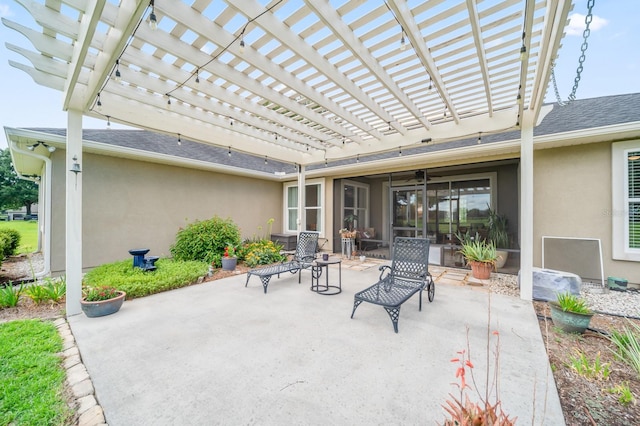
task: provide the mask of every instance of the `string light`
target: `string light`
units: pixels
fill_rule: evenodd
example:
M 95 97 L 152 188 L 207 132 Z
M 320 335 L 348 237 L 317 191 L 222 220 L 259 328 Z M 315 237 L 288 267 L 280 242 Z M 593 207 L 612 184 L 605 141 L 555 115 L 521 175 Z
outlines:
M 119 70 L 119 60 L 116 60 L 116 64 L 115 79 L 116 82 L 120 82 L 121 80 L 121 74 Z
M 102 109 L 101 96 L 100 92 L 98 92 L 97 99 L 97 107 L 98 111 L 101 111 Z
M 265 154 L 264 163 L 265 165 L 268 164 L 268 160 L 266 155 Z
M 182 143 L 181 140 L 181 136 L 179 132 L 178 135 L 178 144 L 180 147 Z
M 402 31 L 402 34 L 400 44 L 400 50 L 402 51 L 406 50 L 406 43 L 404 33 L 404 31 Z
M 359 154 L 357 154 L 356 161 L 358 164 L 359 162 Z
M 196 71 L 196 77 L 195 82 L 198 83 L 200 82 L 199 75 L 199 67 Z
M 429 94 L 432 90 L 433 89 L 432 80 L 431 76 L 429 76 L 429 81 L 428 92 Z
M 171 107 L 171 95 L 167 95 L 168 97 L 167 104 L 167 108 L 170 109 Z
M 154 32 L 157 28 L 157 19 L 155 13 L 155 9 L 154 0 L 151 0 L 150 3 L 152 9 L 151 10 L 149 17 L 149 26 Z
M 477 144 L 481 144 L 482 142 L 481 132 L 479 132 L 478 141 L 477 139 Z
M 525 60 L 527 57 L 527 50 L 525 45 L 524 44 L 521 46 L 520 53 L 520 58 L 521 60 Z
M 523 103 L 522 97 L 520 93 L 518 93 L 516 100 L 517 100 L 517 104 L 520 105 Z
M 111 127 L 110 116 L 107 115 L 106 118 L 107 116 L 107 129 L 110 129 Z
M 228 157 L 231 157 L 231 146 L 229 146 L 228 149 Z
M 325 160 L 324 164 L 325 162 L 325 167 L 328 167 L 328 162 L 326 157 L 325 156 Z
M 245 43 L 243 39 L 243 37 L 240 41 L 239 46 L 239 52 L 240 54 L 244 54 L 245 50 Z
M 399 156 L 402 156 L 402 150 L 400 146 L 399 149 Z

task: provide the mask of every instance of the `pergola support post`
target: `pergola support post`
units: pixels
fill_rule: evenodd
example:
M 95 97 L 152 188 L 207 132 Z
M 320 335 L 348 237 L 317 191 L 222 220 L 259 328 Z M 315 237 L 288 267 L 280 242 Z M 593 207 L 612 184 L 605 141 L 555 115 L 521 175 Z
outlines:
M 66 165 L 66 196 L 65 200 L 66 224 L 65 256 L 66 292 L 66 312 L 68 316 L 80 314 L 81 310 L 80 302 L 82 295 L 82 171 L 82 124 L 83 116 L 81 112 L 76 110 L 68 110 Z M 76 161 L 80 166 L 80 171 L 71 171 Z
M 521 151 L 520 156 L 521 160 L 520 171 L 521 178 L 520 193 L 520 245 L 521 249 L 520 256 L 520 298 L 524 300 L 532 300 L 533 274 L 533 235 L 534 215 L 533 210 L 534 188 L 533 147 L 533 125 L 532 120 L 527 119 L 523 119 L 521 130 Z

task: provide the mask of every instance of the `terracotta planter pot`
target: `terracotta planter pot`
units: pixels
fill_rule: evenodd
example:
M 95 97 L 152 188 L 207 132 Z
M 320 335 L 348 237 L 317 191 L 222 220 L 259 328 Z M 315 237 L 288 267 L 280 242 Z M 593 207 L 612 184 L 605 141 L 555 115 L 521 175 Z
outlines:
M 493 268 L 493 264 L 485 262 L 471 261 L 469 263 L 471 267 L 473 277 L 477 279 L 485 280 L 490 278 L 491 272 Z
M 123 291 L 119 291 L 119 296 L 114 298 L 101 301 L 87 301 L 81 298 L 81 309 L 87 317 L 98 317 L 112 314 L 118 311 L 121 307 L 127 294 Z
M 222 257 L 221 259 L 222 265 L 222 269 L 224 270 L 231 271 L 235 270 L 235 269 L 237 265 L 237 258 L 235 257 Z
M 555 326 L 568 333 L 584 333 L 590 323 L 593 313 L 586 314 L 567 311 L 564 311 L 557 302 L 549 301 L 548 303 L 550 307 L 552 320 Z

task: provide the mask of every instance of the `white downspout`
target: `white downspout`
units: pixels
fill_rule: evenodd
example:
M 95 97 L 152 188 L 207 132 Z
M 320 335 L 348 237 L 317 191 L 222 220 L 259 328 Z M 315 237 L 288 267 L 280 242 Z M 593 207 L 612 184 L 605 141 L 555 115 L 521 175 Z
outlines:
M 35 278 L 39 278 L 50 275 L 51 269 L 51 222 L 52 200 L 51 192 L 52 186 L 52 166 L 50 158 L 19 148 L 15 141 L 12 141 L 12 148 L 15 152 L 38 159 L 43 161 L 45 165 L 44 180 L 44 220 L 42 233 L 43 237 L 43 247 L 44 269 L 35 274 Z M 18 171 L 18 176 L 22 179 L 34 181 L 40 186 L 43 182 L 38 183 L 35 179 L 21 175 Z M 39 214 L 39 223 L 41 216 Z

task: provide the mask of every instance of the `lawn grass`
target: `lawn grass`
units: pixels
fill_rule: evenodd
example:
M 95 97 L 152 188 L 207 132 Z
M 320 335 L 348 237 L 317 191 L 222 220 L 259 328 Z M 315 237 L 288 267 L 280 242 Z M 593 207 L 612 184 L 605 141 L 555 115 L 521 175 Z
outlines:
M 65 372 L 61 365 L 61 358 L 57 355 L 62 349 L 62 340 L 53 323 L 37 320 L 19 320 L 0 324 L 0 386 L 0 425 L 66 425 L 72 415 L 66 404 L 63 392 L 63 385 L 65 378 Z
M 17 220 L 15 221 L 0 221 L 0 229 L 5 229 L 9 228 L 17 230 L 19 232 L 21 237 L 20 241 L 20 245 L 16 254 L 31 253 L 37 250 L 38 246 L 38 221 L 25 221 Z
M 167 258 L 158 260 L 155 264 L 158 268 L 154 271 L 145 271 L 133 267 L 131 259 L 101 265 L 88 272 L 83 279 L 84 285 L 89 287 L 110 286 L 127 293 L 127 299 L 141 297 L 190 285 L 196 282 L 198 278 L 207 275 L 209 263 L 196 261 L 175 261 Z

